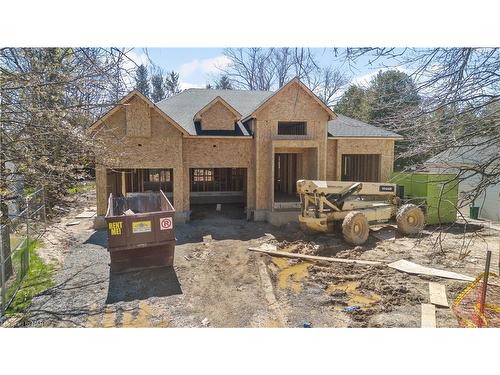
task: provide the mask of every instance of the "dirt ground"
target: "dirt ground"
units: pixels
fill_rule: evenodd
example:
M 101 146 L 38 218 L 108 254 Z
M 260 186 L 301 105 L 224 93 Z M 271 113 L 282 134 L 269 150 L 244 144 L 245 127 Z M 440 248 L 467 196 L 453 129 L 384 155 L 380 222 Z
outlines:
M 59 261 L 60 266 L 55 275 L 56 285 L 35 298 L 30 310 L 17 326 L 68 327 L 380 327 L 419 327 L 421 303 L 429 303 L 428 282 L 433 281 L 445 284 L 449 304 L 468 282 L 405 274 L 385 266 L 367 266 L 324 262 L 316 263 L 273 257 L 247 250 L 265 243 L 276 244 L 279 250 L 308 254 L 388 262 L 404 259 L 423 265 L 475 276 L 483 270 L 486 249 L 493 250 L 492 271 L 497 272 L 500 240 L 500 232 L 478 226 L 456 224 L 441 235 L 431 226 L 416 238 L 400 237 L 390 226 L 375 228 L 377 237 L 389 239 L 381 240 L 372 235 L 364 246 L 354 248 L 344 243 L 339 235 L 305 236 L 294 223 L 278 228 L 266 223 L 249 222 L 230 212 L 207 211 L 189 223 L 176 225 L 177 245 L 175 251 L 174 267 L 161 268 L 110 275 L 105 230 L 92 230 L 92 219 L 74 219 L 76 214 L 93 206 L 96 198 L 92 192 L 80 195 L 72 210 L 63 214 L 48 230 L 39 253 L 43 259 Z M 457 321 L 449 308 L 436 308 L 437 327 L 457 327 Z M 71 221 L 80 221 L 79 225 L 65 226 Z

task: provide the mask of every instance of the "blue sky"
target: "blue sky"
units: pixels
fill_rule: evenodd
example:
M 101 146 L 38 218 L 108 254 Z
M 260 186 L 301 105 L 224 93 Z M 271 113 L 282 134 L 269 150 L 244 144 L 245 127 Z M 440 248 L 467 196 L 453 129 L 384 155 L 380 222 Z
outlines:
M 137 63 L 147 63 L 146 53 L 154 63 L 167 71 L 174 70 L 180 74 L 181 88 L 184 89 L 191 87 L 205 87 L 207 82 L 212 82 L 219 72 L 218 68 L 227 64 L 228 60 L 223 54 L 223 48 L 135 48 L 131 54 L 131 58 Z M 355 66 L 349 66 L 343 61 L 335 56 L 332 49 L 313 48 L 313 51 L 322 66 L 332 65 L 345 72 L 352 80 L 351 82 L 363 85 L 367 83 L 370 79 L 381 67 L 381 61 L 378 61 L 376 66 L 369 65 L 369 57 L 364 57 L 357 60 Z

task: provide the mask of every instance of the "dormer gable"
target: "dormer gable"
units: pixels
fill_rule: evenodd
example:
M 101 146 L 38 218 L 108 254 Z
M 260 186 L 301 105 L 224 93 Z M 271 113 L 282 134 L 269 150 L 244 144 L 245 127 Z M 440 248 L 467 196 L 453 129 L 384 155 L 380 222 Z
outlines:
M 200 122 L 202 130 L 235 130 L 235 123 L 240 120 L 241 114 L 223 99 L 219 95 L 196 113 L 194 117 L 194 122 Z

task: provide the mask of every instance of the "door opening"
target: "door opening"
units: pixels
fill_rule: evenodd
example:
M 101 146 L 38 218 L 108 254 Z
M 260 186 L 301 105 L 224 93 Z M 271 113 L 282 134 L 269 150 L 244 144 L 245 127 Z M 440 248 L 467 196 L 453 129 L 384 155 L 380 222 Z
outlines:
M 296 191 L 296 183 L 299 174 L 298 171 L 299 159 L 300 155 L 295 153 L 276 153 L 274 156 L 274 202 L 280 202 L 297 201 L 298 197 Z

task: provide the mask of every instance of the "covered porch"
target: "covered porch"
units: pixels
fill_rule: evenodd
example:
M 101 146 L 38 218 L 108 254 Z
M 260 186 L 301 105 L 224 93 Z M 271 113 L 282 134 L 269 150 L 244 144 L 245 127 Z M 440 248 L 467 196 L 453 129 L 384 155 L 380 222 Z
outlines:
M 272 210 L 297 210 L 300 206 L 300 199 L 296 189 L 296 181 L 302 179 L 318 179 L 319 175 L 318 154 L 318 147 L 273 147 L 272 168 L 273 181 L 272 186 Z

